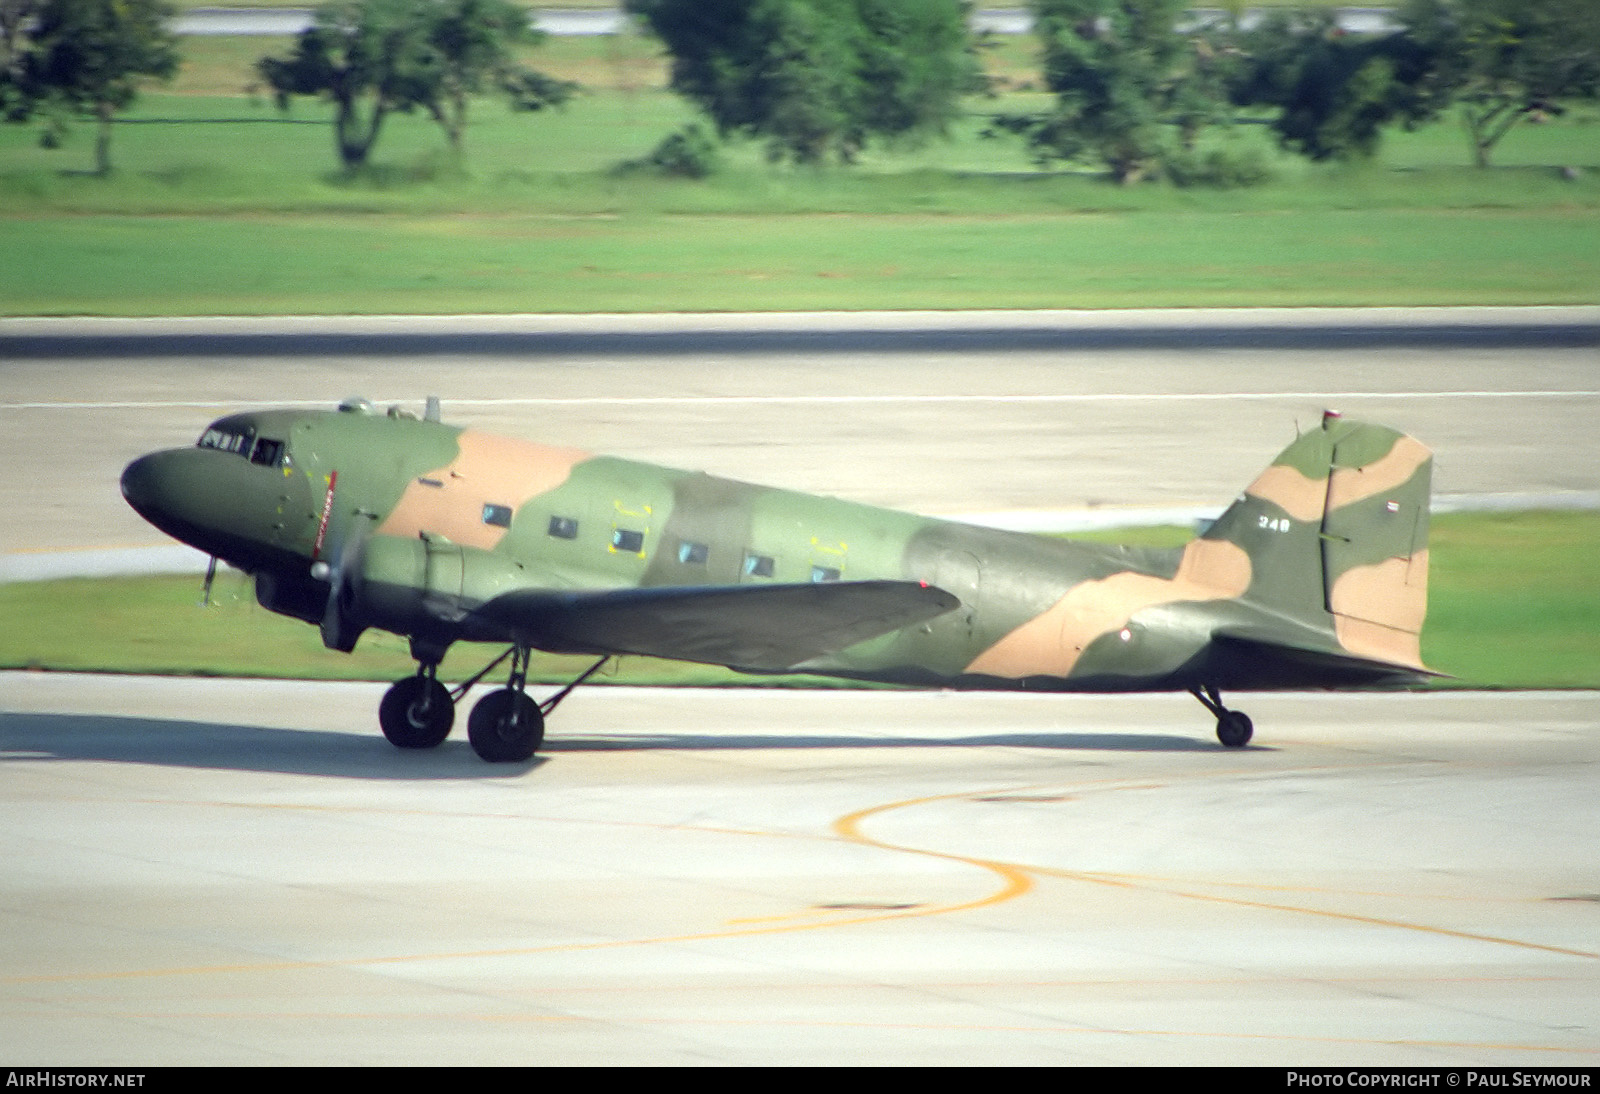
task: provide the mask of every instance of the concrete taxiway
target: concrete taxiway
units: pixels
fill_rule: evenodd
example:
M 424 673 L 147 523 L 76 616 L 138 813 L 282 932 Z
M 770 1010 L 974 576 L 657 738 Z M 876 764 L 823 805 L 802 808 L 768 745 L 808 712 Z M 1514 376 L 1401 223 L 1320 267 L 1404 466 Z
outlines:
M 427 754 L 392 750 L 372 725 L 379 686 L 11 675 L 0 677 L 0 1042 L 8 1064 L 333 1063 L 958 1063 L 1503 1065 L 1594 1066 L 1600 1051 L 1600 701 L 1593 693 L 1240 696 L 1258 724 L 1257 745 L 1236 753 L 1215 746 L 1205 714 L 1188 698 L 583 689 L 558 711 L 544 755 L 510 769 L 481 764 L 458 738 Z

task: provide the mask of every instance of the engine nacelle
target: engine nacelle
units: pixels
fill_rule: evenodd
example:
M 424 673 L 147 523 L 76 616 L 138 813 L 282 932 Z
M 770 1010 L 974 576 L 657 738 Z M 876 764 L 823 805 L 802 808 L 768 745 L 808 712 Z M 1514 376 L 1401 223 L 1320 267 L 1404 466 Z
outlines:
M 364 541 L 337 600 L 347 620 L 361 627 L 375 627 L 398 634 L 449 641 L 476 636 L 462 632 L 461 625 L 476 606 L 505 592 L 525 586 L 528 582 L 524 566 L 502 555 L 474 547 L 458 545 L 440 536 L 424 533 L 415 539 L 376 534 Z

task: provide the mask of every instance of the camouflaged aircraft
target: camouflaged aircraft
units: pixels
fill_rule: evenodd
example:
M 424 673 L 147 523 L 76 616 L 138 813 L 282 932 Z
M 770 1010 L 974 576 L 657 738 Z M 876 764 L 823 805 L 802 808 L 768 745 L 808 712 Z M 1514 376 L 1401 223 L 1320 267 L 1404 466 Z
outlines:
M 466 691 L 508 660 L 507 683 L 478 701 L 467 722 L 470 744 L 486 761 L 525 761 L 542 743 L 546 715 L 611 657 L 631 653 L 726 666 L 749 673 L 806 673 L 927 687 L 1106 692 L 1188 690 L 1214 715 L 1221 744 L 1240 748 L 1253 736 L 1250 718 L 1224 706 L 1221 691 L 1410 684 L 1431 675 L 1419 659 L 1427 580 L 1431 453 L 1409 435 L 1327 413 L 1318 428 L 1297 437 L 1205 532 L 1180 549 L 1112 547 L 978 527 L 447 426 L 431 398 L 423 418 L 352 399 L 329 411 L 274 410 L 228 415 L 207 426 L 195 447 L 154 453 L 131 462 L 121 478 L 126 501 L 159 529 L 251 574 L 261 606 L 318 625 L 327 648 L 349 652 L 368 627 L 407 637 L 419 669 L 388 690 L 378 710 L 383 734 L 399 748 L 434 748 L 447 737 Z M 542 705 L 524 693 L 530 650 L 596 655 L 595 665 Z M 436 679 L 440 659 L 455 641 L 503 643 L 507 650 L 455 690 Z

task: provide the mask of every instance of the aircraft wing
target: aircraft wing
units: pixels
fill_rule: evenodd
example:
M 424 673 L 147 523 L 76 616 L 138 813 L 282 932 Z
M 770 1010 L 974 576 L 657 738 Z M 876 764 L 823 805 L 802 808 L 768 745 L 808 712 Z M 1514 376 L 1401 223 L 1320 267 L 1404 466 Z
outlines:
M 693 587 L 672 586 L 591 591 L 519 590 L 493 598 L 474 611 L 474 624 L 502 633 L 504 639 L 555 652 L 639 654 L 760 671 L 778 671 L 874 637 L 936 617 L 960 605 L 959 599 L 937 587 L 904 580 L 766 585 Z

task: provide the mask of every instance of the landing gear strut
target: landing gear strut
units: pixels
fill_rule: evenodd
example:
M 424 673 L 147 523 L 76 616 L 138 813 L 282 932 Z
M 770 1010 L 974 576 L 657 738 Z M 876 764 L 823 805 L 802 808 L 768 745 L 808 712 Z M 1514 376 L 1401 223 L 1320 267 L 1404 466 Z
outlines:
M 1250 718 L 1241 711 L 1227 709 L 1223 704 L 1218 690 L 1209 684 L 1190 689 L 1197 700 L 1216 716 L 1217 722 L 1217 737 L 1223 745 L 1230 748 L 1239 748 L 1248 744 L 1253 734 L 1253 725 Z
M 543 743 L 545 717 L 570 693 L 601 669 L 610 657 L 602 657 L 585 672 L 541 705 L 524 693 L 531 650 L 513 645 L 475 676 L 452 691 L 436 679 L 438 654 L 427 660 L 420 658 L 416 675 L 397 681 L 386 693 L 380 705 L 379 720 L 385 737 L 398 748 L 423 749 L 435 747 L 445 740 L 453 726 L 456 704 L 479 682 L 509 657 L 512 663 L 507 685 L 488 694 L 475 705 L 468 720 L 468 738 L 475 752 L 487 762 L 520 762 L 529 759 Z

